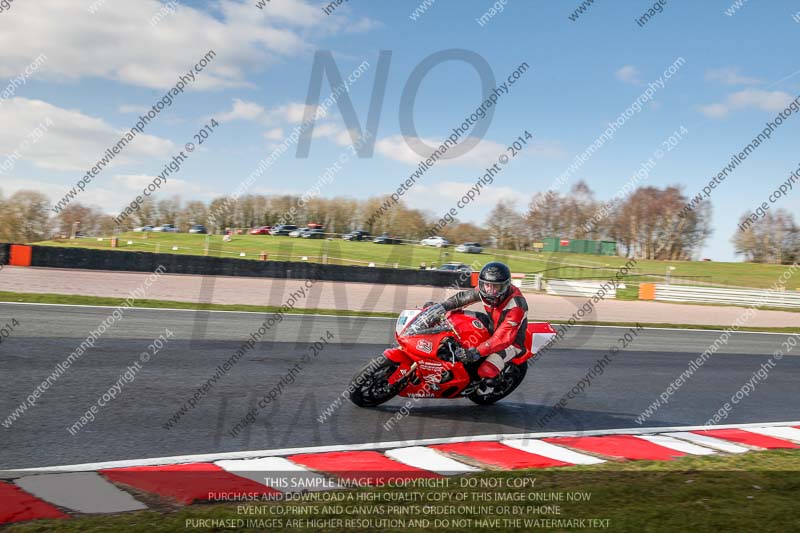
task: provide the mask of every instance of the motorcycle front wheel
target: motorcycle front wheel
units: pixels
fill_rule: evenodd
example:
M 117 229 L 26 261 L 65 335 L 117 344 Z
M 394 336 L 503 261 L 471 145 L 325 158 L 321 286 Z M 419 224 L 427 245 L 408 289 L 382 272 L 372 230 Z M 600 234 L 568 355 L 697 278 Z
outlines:
M 519 365 L 508 363 L 497 380 L 497 384 L 491 393 L 486 395 L 480 394 L 477 390 L 467 395 L 467 398 L 478 405 L 491 405 L 511 394 L 521 383 L 525 378 L 527 371 L 527 364 L 523 363 Z
M 395 385 L 390 385 L 388 381 L 390 377 L 399 366 L 383 356 L 379 356 L 368 363 L 354 376 L 350 386 L 350 400 L 359 407 L 375 407 L 395 397 L 399 391 L 399 387 Z

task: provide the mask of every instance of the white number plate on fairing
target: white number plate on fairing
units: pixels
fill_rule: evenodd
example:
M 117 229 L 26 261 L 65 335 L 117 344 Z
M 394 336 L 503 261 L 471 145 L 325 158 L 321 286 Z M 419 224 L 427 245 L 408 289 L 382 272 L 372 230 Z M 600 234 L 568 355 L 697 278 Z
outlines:
M 397 320 L 396 325 L 396 333 L 400 334 L 407 324 L 423 311 L 420 309 L 414 309 L 412 310 L 406 310 L 402 311 Z

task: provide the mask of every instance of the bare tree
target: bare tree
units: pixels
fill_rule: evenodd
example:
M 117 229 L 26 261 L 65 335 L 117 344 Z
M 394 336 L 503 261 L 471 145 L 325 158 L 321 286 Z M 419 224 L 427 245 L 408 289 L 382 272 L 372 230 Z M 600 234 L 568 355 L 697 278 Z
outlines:
M 642 187 L 632 193 L 617 212 L 610 229 L 611 236 L 620 242 L 627 251 L 628 256 L 647 259 L 678 260 L 689 259 L 701 248 L 704 241 L 710 234 L 710 205 L 707 201 L 688 213 L 683 211 L 687 199 L 681 192 L 680 188 L 672 186 L 661 189 L 653 187 Z
M 466 223 L 458 222 L 449 225 L 442 230 L 441 235 L 453 243 L 476 242 L 486 244 L 489 240 L 490 236 L 489 231 L 474 224 L 470 223 Z
M 525 216 L 525 221 L 530 237 L 535 240 L 551 237 L 562 237 L 580 239 L 589 237 L 590 233 L 586 228 L 590 219 L 593 217 L 598 205 L 594 198 L 594 193 L 583 180 L 574 185 L 568 195 L 562 195 L 556 192 L 538 193 L 532 198 Z
M 181 211 L 178 225 L 182 231 L 191 226 L 196 224 L 207 225 L 208 219 L 208 209 L 204 203 L 199 201 L 192 201 L 187 203 L 185 207 Z
M 737 229 L 736 233 L 732 239 L 736 253 L 744 256 L 746 261 L 761 263 L 790 264 L 800 259 L 800 229 L 795 222 L 793 215 L 785 210 L 779 209 L 774 212 L 768 212 L 744 231 Z M 749 212 L 741 217 L 740 224 L 749 218 Z
M 525 234 L 525 220 L 522 215 L 515 211 L 514 206 L 503 202 L 498 202 L 490 213 L 487 220 L 486 226 L 490 236 L 495 243 L 496 247 L 501 248 L 523 249 L 527 245 L 527 240 Z
M 181 201 L 179 197 L 173 195 L 173 197 L 160 200 L 157 204 L 158 209 L 157 224 L 176 224 L 179 214 L 181 211 Z
M 4 201 L 0 199 L 0 238 L 5 241 L 26 243 L 46 240 L 50 235 L 50 202 L 47 196 L 39 192 L 30 190 L 19 190 Z
M 78 203 L 73 203 L 68 206 L 59 212 L 54 221 L 56 235 L 60 237 L 69 237 L 75 232 L 79 232 L 88 235 L 107 236 L 113 234 L 116 228 L 112 216 L 105 213 L 98 207 L 88 207 Z M 130 226 L 130 221 L 126 221 L 126 226 Z

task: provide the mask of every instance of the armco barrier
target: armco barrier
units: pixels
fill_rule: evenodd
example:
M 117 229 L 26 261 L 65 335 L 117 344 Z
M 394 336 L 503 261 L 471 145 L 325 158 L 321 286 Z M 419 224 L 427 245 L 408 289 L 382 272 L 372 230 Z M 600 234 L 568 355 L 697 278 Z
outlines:
M 611 285 L 607 280 L 591 281 L 552 279 L 546 281 L 546 294 L 562 296 L 573 296 L 590 297 L 596 295 L 601 289 L 601 287 Z M 616 288 L 611 288 L 606 294 L 605 298 L 616 298 Z
M 777 307 L 800 308 L 800 294 L 789 291 L 779 291 L 744 289 L 733 289 L 663 284 L 655 284 L 655 300 L 679 302 L 698 302 L 748 306 L 758 303 L 760 307 Z
M 332 265 L 302 262 L 265 261 L 170 254 L 159 254 L 144 252 L 127 252 L 42 246 L 33 246 L 31 266 L 38 267 L 141 272 L 153 272 L 159 265 L 163 265 L 168 273 L 179 274 L 258 277 L 292 279 L 308 279 L 313 277 L 321 280 L 406 285 L 424 285 L 442 287 L 453 286 L 466 288 L 470 287 L 470 278 L 453 272 L 425 270 Z

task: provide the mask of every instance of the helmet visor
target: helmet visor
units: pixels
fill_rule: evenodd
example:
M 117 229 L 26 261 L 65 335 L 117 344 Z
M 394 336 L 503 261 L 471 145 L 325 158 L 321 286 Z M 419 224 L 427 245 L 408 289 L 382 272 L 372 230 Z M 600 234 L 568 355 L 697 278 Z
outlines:
M 495 299 L 500 297 L 504 294 L 510 283 L 510 279 L 502 282 L 495 282 L 480 280 L 479 283 L 479 292 L 485 297 Z

